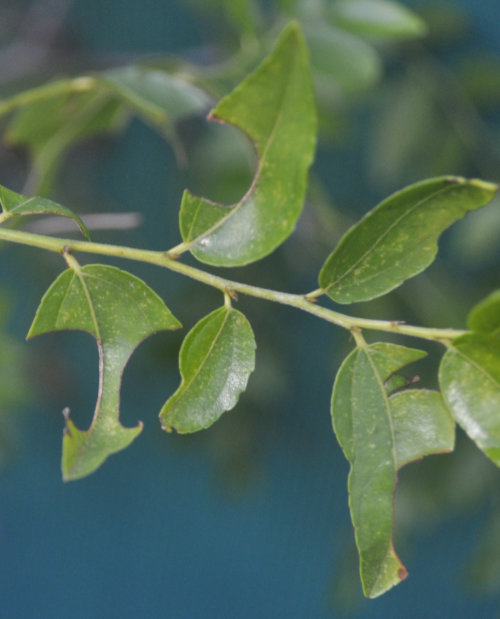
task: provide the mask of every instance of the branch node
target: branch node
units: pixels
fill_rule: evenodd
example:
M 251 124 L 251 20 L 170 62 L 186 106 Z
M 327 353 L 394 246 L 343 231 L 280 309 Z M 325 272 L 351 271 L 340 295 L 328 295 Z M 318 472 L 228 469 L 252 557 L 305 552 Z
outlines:
M 406 324 L 405 321 L 401 320 L 394 320 L 390 322 L 391 327 L 397 328 L 402 325 Z
M 304 299 L 308 302 L 313 303 L 317 303 L 318 301 L 319 300 L 315 297 L 313 297 L 306 295 L 305 294 Z

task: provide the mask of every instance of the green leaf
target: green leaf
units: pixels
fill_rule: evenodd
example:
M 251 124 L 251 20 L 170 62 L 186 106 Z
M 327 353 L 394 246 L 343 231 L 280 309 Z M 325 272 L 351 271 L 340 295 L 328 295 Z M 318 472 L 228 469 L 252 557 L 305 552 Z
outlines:
M 137 65 L 131 65 L 84 77 L 53 83 L 51 96 L 43 96 L 43 86 L 37 98 L 37 88 L 30 91 L 34 100 L 27 104 L 19 103 L 20 108 L 11 120 L 6 135 L 7 142 L 26 147 L 30 152 L 36 176 L 36 183 L 31 179 L 32 184 L 40 194 L 48 192 L 66 152 L 71 145 L 86 138 L 118 130 L 124 126 L 132 111 L 157 128 L 167 137 L 175 140 L 175 122 L 182 116 L 204 112 L 209 106 L 210 100 L 206 93 L 190 83 L 163 70 Z M 9 100 L 2 103 L 8 108 Z
M 421 18 L 400 3 L 386 0 L 340 0 L 333 5 L 332 14 L 337 24 L 355 33 L 367 36 L 397 39 L 403 39 L 424 36 L 427 31 L 426 25 Z
M 260 8 L 254 0 L 186 0 L 191 4 L 195 5 L 196 11 L 202 12 L 212 20 L 216 20 L 219 22 L 226 20 L 234 27 L 239 35 L 248 35 L 255 36 L 257 32 L 257 27 L 261 20 Z
M 441 362 L 439 372 L 439 380 L 443 395 L 455 419 L 468 435 L 478 446 L 496 465 L 500 467 L 500 340 L 495 336 L 480 334 L 467 334 L 455 340 L 450 345 Z
M 371 85 L 379 78 L 382 68 L 379 56 L 371 45 L 359 38 L 325 23 L 316 22 L 305 27 L 305 32 L 311 56 L 311 64 L 318 91 L 325 87 L 323 83 L 327 80 L 336 86 L 337 96 L 339 92 L 348 93 L 356 92 Z
M 168 431 L 174 429 L 180 433 L 190 433 L 209 427 L 226 411 L 234 407 L 241 392 L 245 390 L 249 376 L 254 369 L 256 345 L 251 327 L 244 315 L 238 311 L 227 307 L 222 307 L 202 319 L 187 335 L 181 348 L 179 365 L 182 379 L 180 386 L 165 404 L 160 413 L 161 425 Z
M 500 328 L 500 289 L 492 293 L 486 298 L 475 306 L 469 314 L 467 324 L 469 329 L 479 333 L 489 334 L 498 333 Z
M 89 332 L 96 338 L 99 354 L 99 393 L 92 423 L 88 431 L 80 431 L 68 417 L 63 439 L 62 471 L 64 480 L 74 480 L 88 475 L 98 468 L 108 456 L 128 446 L 142 429 L 142 422 L 136 428 L 124 428 L 119 421 L 119 397 L 122 373 L 131 354 L 141 341 L 156 331 L 177 328 L 181 326 L 162 301 L 144 282 L 130 274 L 114 267 L 99 265 L 69 268 L 59 276 L 44 295 L 27 338 L 54 330 L 77 329 Z
M 37 177 L 36 191 L 40 193 L 48 192 L 66 152 L 71 145 L 80 140 L 104 133 L 115 131 L 122 127 L 125 119 L 123 106 L 102 88 L 88 92 L 58 93 L 54 96 L 25 105 L 15 114 L 7 129 L 6 140 L 11 144 L 20 145 L 27 148 L 31 156 Z
M 255 178 L 247 194 L 237 203 L 229 207 L 211 202 L 185 191 L 181 205 L 180 228 L 184 242 L 180 247 L 187 249 L 200 261 L 217 266 L 240 266 L 259 259 L 269 254 L 290 235 L 300 214 L 305 196 L 307 172 L 314 153 L 316 125 L 314 102 L 306 47 L 299 26 L 293 22 L 285 29 L 269 57 L 231 93 L 221 100 L 208 118 L 232 124 L 244 131 L 254 142 L 259 160 Z
M 379 343 L 368 346 L 358 347 L 346 358 L 336 377 L 332 398 L 332 421 L 337 438 L 351 466 L 348 483 L 350 508 L 360 560 L 360 568 L 363 591 L 367 597 L 377 597 L 408 576 L 406 570 L 394 551 L 392 538 L 394 517 L 393 500 L 397 470 L 407 463 L 429 454 L 452 450 L 454 443 L 454 424 L 438 392 L 423 390 L 408 390 L 388 395 L 385 383 L 393 380 L 393 374 L 405 365 L 425 356 L 425 352 L 391 344 Z
M 9 143 L 27 145 L 37 153 L 44 149 L 47 143 L 55 138 L 64 127 L 64 132 L 71 133 L 72 137 L 83 137 L 111 130 L 116 127 L 118 120 L 116 103 L 110 101 L 110 97 L 99 99 L 98 103 L 93 107 L 96 95 L 95 90 L 79 92 L 62 92 L 40 100 L 36 100 L 21 107 L 10 122 L 6 135 Z
M 44 214 L 52 214 L 64 216 L 73 219 L 78 226 L 85 237 L 90 240 L 90 236 L 88 231 L 82 220 L 68 208 L 48 199 L 37 197 L 28 198 L 5 187 L 0 184 L 0 205 L 2 209 L 2 213 L 0 216 L 0 221 L 5 221 L 11 217 L 20 216 L 26 216 Z
M 137 65 L 130 65 L 98 74 L 97 79 L 103 84 L 123 103 L 132 108 L 147 121 L 160 126 L 168 133 L 172 132 L 174 123 L 180 118 L 192 114 L 199 114 L 205 111 L 210 104 L 210 99 L 206 93 L 183 79 L 170 75 L 165 71 L 155 68 Z
M 224 0 L 223 5 L 225 13 L 228 19 L 238 30 L 241 33 L 255 35 L 257 28 L 258 17 L 260 17 L 258 10 L 259 9 L 258 5 L 251 0 Z
M 325 263 L 319 275 L 320 286 L 334 301 L 345 304 L 372 299 L 382 295 L 396 288 L 409 278 L 426 269 L 433 261 L 438 249 L 437 242 L 441 233 L 469 211 L 482 207 L 490 201 L 498 189 L 496 184 L 456 177 L 441 177 L 414 184 L 394 194 L 381 203 L 348 231 Z

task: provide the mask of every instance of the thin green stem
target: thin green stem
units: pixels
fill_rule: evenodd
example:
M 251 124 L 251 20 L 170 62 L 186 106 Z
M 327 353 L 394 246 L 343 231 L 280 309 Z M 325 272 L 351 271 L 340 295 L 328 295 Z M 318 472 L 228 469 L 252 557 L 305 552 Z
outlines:
M 48 99 L 55 96 L 67 93 L 88 91 L 96 88 L 96 80 L 92 77 L 86 75 L 81 77 L 65 80 L 60 80 L 48 83 L 38 87 L 27 90 L 0 102 L 0 116 L 7 114 L 18 107 Z
M 401 322 L 367 319 L 349 316 L 321 306 L 309 300 L 307 295 L 292 294 L 245 284 L 214 275 L 192 266 L 184 264 L 172 258 L 165 252 L 139 249 L 123 246 L 56 238 L 12 229 L 0 228 L 0 239 L 7 241 L 39 248 L 62 254 L 68 260 L 68 252 L 80 252 L 122 258 L 156 265 L 173 271 L 220 290 L 225 295 L 233 298 L 239 293 L 297 308 L 348 330 L 365 329 L 383 331 L 446 343 L 467 332 L 459 330 L 430 328 L 408 325 Z
M 351 330 L 352 335 L 358 347 L 366 349 L 367 344 L 363 337 L 362 333 L 360 329 L 354 326 Z

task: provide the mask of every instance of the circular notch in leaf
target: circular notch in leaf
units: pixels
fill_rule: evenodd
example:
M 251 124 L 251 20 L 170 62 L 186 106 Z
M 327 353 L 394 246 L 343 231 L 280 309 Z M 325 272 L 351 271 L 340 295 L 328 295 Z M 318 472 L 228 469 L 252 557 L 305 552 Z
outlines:
M 435 258 L 438 248 L 437 243 L 441 233 L 471 210 L 484 206 L 491 200 L 498 189 L 498 185 L 478 180 L 469 180 L 459 177 L 441 177 L 414 184 L 394 194 L 381 203 L 348 231 L 325 263 L 319 275 L 319 285 L 336 302 L 345 304 L 373 299 L 398 287 L 407 279 L 425 270 Z
M 255 71 L 250 75 L 232 92 L 221 100 L 208 118 L 234 125 L 246 133 L 254 143 L 259 160 L 255 178 L 247 194 L 237 203 L 230 206 L 218 204 L 185 192 L 181 203 L 180 228 L 184 242 L 172 251 L 190 251 L 201 262 L 218 266 L 240 266 L 258 260 L 271 253 L 291 234 L 302 209 L 306 188 L 307 173 L 314 154 L 316 134 L 316 116 L 307 49 L 299 26 L 294 23 L 285 29 L 272 52 Z
M 55 330 L 76 329 L 89 332 L 96 338 L 99 355 L 99 386 L 97 403 L 90 428 L 86 431 L 79 430 L 67 415 L 63 443 L 62 469 L 64 480 L 74 480 L 88 475 L 98 468 L 108 456 L 128 446 L 141 431 L 142 423 L 133 428 L 126 428 L 119 422 L 119 399 L 122 373 L 129 358 L 140 342 L 153 333 L 162 330 L 175 329 L 181 326 L 158 295 L 141 280 L 131 274 L 114 267 L 99 265 L 80 266 L 76 264 L 60 275 L 44 295 L 28 334 L 28 338 Z
M 160 413 L 160 418 L 163 428 L 169 431 L 173 429 L 180 433 L 190 433 L 209 427 L 226 411 L 234 407 L 241 392 L 245 390 L 249 376 L 254 369 L 256 344 L 251 326 L 243 314 L 231 308 L 222 307 L 202 319 L 187 335 L 181 347 L 179 364 L 182 380 L 180 386 L 165 404 Z

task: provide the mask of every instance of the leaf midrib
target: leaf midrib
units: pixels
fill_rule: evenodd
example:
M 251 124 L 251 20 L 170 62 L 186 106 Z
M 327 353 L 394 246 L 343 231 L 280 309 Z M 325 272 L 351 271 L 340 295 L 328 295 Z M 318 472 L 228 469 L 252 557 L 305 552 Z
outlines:
M 279 103 L 279 109 L 271 132 L 262 152 L 254 178 L 248 190 L 242 198 L 237 202 L 228 206 L 213 202 L 200 197 L 200 203 L 194 216 L 190 227 L 188 245 L 191 246 L 197 243 L 202 239 L 212 234 L 221 227 L 243 207 L 247 204 L 257 191 L 257 186 L 267 161 L 267 155 L 270 147 L 274 141 L 283 113 L 284 104 L 290 88 L 293 81 L 292 76 L 296 69 L 298 58 L 297 49 L 292 60 L 287 81 L 282 91 Z M 203 203 L 212 204 L 220 207 L 229 209 L 228 214 L 221 218 L 210 228 L 193 239 L 190 238 L 192 229 L 195 227 L 196 219 Z M 220 119 L 225 122 L 241 130 L 248 135 L 254 146 L 256 146 L 256 141 L 241 127 L 224 119 Z
M 383 398 L 386 415 L 389 425 L 391 437 L 391 447 L 393 468 L 392 466 L 394 480 L 393 487 L 393 493 L 396 484 L 397 462 L 394 427 L 391 412 L 391 406 L 389 401 L 389 397 L 384 387 L 384 383 L 367 347 L 360 350 L 366 355 L 366 356 L 374 374 Z M 388 557 L 391 556 L 391 549 L 395 559 L 398 560 L 393 548 L 392 538 L 393 540 L 394 513 L 392 513 L 392 525 L 388 548 L 382 564 L 385 565 Z M 377 569 L 377 575 L 369 590 L 371 592 L 376 589 L 380 578 L 383 574 L 383 570 Z
M 183 377 L 183 381 L 180 386 L 177 393 L 179 394 L 172 406 L 175 407 L 178 403 L 186 394 L 191 386 L 199 376 L 203 368 L 207 362 L 228 320 L 230 314 L 232 310 L 226 310 L 226 314 L 204 358 L 189 381 L 184 381 L 184 375 Z
M 445 186 L 440 190 L 423 199 L 416 203 L 413 207 L 406 211 L 389 226 L 387 228 L 371 246 L 367 249 L 365 253 L 360 256 L 357 261 L 353 264 L 337 279 L 324 289 L 325 291 L 329 291 L 334 287 L 358 267 L 359 264 L 366 259 L 366 257 L 373 253 L 378 246 L 397 225 L 404 219 L 428 201 L 434 198 L 443 192 L 450 190 L 454 187 L 452 186 Z M 378 272 L 371 278 L 364 279 L 364 282 L 369 281 L 378 275 Z

